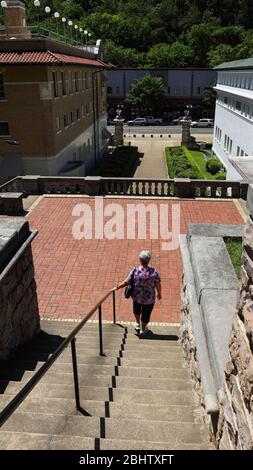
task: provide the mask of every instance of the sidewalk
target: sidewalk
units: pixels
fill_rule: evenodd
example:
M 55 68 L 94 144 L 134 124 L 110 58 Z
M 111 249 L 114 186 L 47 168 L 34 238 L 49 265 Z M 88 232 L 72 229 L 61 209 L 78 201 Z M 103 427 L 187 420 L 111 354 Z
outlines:
M 135 138 L 131 137 L 126 139 L 126 146 L 130 141 L 132 145 L 138 146 L 139 152 L 144 155 L 141 159 L 140 164 L 137 168 L 133 177 L 136 178 L 149 178 L 164 179 L 168 178 L 168 172 L 164 154 L 166 146 L 177 146 L 181 144 L 181 134 L 172 134 L 171 138 L 162 138 L 158 135 L 156 135 L 152 138 L 148 135 L 143 139 L 140 134 Z M 197 142 L 199 140 L 208 142 L 212 142 L 212 136 L 208 135 L 197 135 L 196 138 Z

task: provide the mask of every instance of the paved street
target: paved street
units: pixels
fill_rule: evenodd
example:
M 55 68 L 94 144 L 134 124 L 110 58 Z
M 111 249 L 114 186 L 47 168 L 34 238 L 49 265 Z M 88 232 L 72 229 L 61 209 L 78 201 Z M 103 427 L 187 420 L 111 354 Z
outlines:
M 124 128 L 124 133 L 127 134 L 181 134 L 182 130 L 181 126 L 129 126 L 125 125 Z M 209 135 L 213 135 L 213 128 L 209 129 L 210 128 L 191 128 L 191 134 L 194 136 L 198 134 L 200 135 L 205 134 Z M 108 126 L 108 130 L 112 133 L 114 133 L 114 126 Z

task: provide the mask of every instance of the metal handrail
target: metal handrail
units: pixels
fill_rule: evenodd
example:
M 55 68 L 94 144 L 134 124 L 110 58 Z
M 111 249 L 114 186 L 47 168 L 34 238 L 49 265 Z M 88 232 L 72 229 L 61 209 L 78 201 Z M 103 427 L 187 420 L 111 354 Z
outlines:
M 72 360 L 74 380 L 76 405 L 77 410 L 81 410 L 79 390 L 78 375 L 77 365 L 76 348 L 75 344 L 77 335 L 84 326 L 98 309 L 99 315 L 99 332 L 100 352 L 100 356 L 104 356 L 103 349 L 102 311 L 102 304 L 113 294 L 113 323 L 116 324 L 116 312 L 115 289 L 111 289 L 89 312 L 85 317 L 72 331 L 56 350 L 43 365 L 28 382 L 1 412 L 0 415 L 0 428 L 21 404 L 24 400 L 31 392 L 35 386 L 36 386 L 59 357 L 69 345 L 71 343 Z

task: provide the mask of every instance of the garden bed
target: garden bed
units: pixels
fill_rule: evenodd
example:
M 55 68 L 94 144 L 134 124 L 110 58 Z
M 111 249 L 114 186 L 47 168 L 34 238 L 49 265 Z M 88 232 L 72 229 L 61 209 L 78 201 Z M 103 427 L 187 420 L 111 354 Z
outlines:
M 183 146 L 178 147 L 166 147 L 166 160 L 170 179 L 171 178 L 179 177 L 181 178 L 202 179 L 213 180 L 222 179 L 226 180 L 226 176 L 222 171 L 217 171 L 217 173 L 213 174 L 206 169 L 206 164 L 208 160 L 215 160 L 210 152 L 209 156 L 201 151 L 196 151 L 190 150 Z M 220 161 L 216 159 L 218 163 Z
M 106 157 L 98 168 L 93 172 L 93 176 L 110 177 L 130 177 L 134 174 L 139 158 L 138 147 L 124 146 L 119 146 L 110 154 Z
M 242 239 L 240 238 L 225 238 L 224 240 L 233 265 L 238 278 L 239 280 L 241 276 L 242 255 L 243 250 L 242 243 Z

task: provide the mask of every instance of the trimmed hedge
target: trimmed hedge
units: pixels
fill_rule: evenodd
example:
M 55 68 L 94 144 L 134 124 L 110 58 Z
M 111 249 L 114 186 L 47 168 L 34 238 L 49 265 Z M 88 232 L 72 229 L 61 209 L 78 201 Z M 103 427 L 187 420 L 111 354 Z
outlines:
M 119 146 L 111 154 L 106 157 L 98 168 L 93 172 L 93 176 L 110 177 L 128 177 L 132 176 L 133 169 L 137 161 L 138 155 L 138 147 L 123 146 Z
M 166 158 L 169 176 L 172 179 L 176 177 L 195 179 L 204 179 L 204 176 L 196 164 L 194 160 L 186 147 L 180 147 L 176 147 L 166 148 Z
M 222 166 L 219 160 L 215 159 L 211 159 L 206 162 L 206 170 L 212 174 L 213 175 L 217 174 L 221 169 Z

